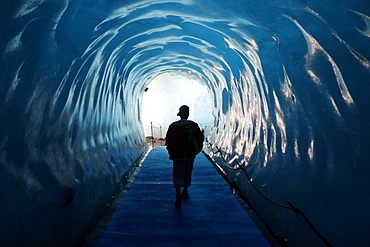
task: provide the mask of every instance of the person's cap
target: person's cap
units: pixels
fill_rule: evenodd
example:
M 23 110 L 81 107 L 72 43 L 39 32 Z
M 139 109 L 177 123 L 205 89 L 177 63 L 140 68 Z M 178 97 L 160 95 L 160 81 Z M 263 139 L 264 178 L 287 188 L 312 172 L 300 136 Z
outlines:
M 178 111 L 177 116 L 181 116 L 181 115 L 186 113 L 189 114 L 189 107 L 186 105 L 182 105 L 179 109 L 179 113 Z

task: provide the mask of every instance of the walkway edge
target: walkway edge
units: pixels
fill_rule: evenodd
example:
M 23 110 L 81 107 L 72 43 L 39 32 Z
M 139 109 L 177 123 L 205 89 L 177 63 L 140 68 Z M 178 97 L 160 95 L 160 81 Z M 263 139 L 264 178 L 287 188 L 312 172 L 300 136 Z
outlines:
M 109 206 L 103 214 L 100 220 L 94 225 L 92 230 L 86 238 L 84 242 L 84 247 L 94 247 L 105 230 L 112 218 L 118 207 L 121 203 L 129 191 L 131 187 L 135 181 L 141 169 L 144 162 L 147 158 L 149 154 L 153 149 L 149 148 L 145 155 L 141 159 L 137 164 L 134 164 L 131 170 L 128 175 L 127 180 L 125 184 L 115 198 L 114 197 Z
M 202 152 L 204 155 L 211 163 L 217 171 L 225 181 L 230 187 L 231 189 L 235 190 L 235 193 L 233 193 L 239 202 L 254 222 L 257 227 L 265 237 L 272 247 L 278 247 L 282 246 L 276 238 L 275 233 L 260 216 L 258 213 L 248 201 L 248 199 L 246 195 L 242 194 L 240 190 L 236 184 L 231 185 L 232 182 L 228 179 L 226 175 L 221 168 L 208 154 L 203 151 Z

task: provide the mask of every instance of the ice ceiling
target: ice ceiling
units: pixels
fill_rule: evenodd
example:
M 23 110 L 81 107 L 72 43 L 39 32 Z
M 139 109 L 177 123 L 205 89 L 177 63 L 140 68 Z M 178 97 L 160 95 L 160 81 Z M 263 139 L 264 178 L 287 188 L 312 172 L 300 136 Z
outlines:
M 111 199 L 119 190 L 130 170 L 147 151 L 140 114 L 143 92 L 153 78 L 165 73 L 173 73 L 199 81 L 208 87 L 214 103 L 214 126 L 209 135 L 206 151 L 231 180 L 235 181 L 270 228 L 287 241 L 288 246 L 327 246 L 300 216 L 285 208 L 278 207 L 261 197 L 251 186 L 238 164 L 247 171 L 256 187 L 275 201 L 285 203 L 290 202 L 303 211 L 323 237 L 334 246 L 367 246 L 370 242 L 367 230 L 370 226 L 369 199 L 369 146 L 370 6 L 369 1 L 313 1 L 225 1 L 221 0 L 173 1 L 120 1 L 110 0 L 90 1 L 45 0 L 21 1 L 4 0 L 0 3 L 1 48 L 0 95 L 0 130 L 1 232 L 2 242 L 9 245 L 76 246 L 82 243 L 87 233 Z

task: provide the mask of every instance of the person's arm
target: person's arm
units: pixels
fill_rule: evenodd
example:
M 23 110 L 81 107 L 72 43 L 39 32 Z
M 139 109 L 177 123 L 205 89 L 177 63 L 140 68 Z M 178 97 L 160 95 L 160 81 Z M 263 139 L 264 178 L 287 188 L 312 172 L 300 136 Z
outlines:
M 192 122 L 192 127 L 194 130 L 194 135 L 196 143 L 198 147 L 199 152 L 201 151 L 203 146 L 204 136 L 198 124 L 194 122 Z
M 165 141 L 166 149 L 167 149 L 170 155 L 173 145 L 173 124 L 171 124 L 168 129 L 167 133 L 166 134 Z
M 203 146 L 204 136 L 203 132 L 201 131 L 198 125 L 197 124 L 197 128 L 198 136 L 197 134 L 198 138 L 198 141 L 197 139 L 198 144 L 201 148 L 201 150 Z

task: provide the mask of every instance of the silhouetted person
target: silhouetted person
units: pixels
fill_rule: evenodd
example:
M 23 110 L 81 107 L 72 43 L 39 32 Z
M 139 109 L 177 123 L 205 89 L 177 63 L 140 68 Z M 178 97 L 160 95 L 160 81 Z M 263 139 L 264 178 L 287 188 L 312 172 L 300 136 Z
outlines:
M 170 125 L 166 135 L 166 146 L 171 160 L 173 160 L 173 184 L 176 191 L 176 198 L 175 207 L 180 209 L 183 198 L 185 200 L 189 198 L 188 188 L 191 184 L 192 170 L 195 157 L 202 149 L 204 137 L 197 123 L 187 119 L 189 115 L 189 107 L 185 105 L 180 107 L 178 115 L 181 119 L 178 121 L 174 122 Z M 182 193 L 181 192 L 181 187 L 184 187 Z

